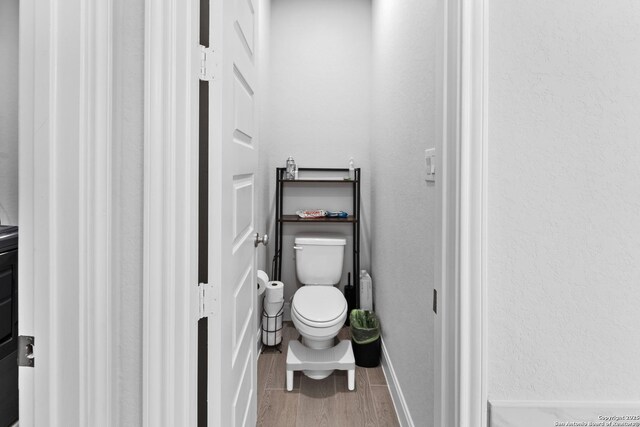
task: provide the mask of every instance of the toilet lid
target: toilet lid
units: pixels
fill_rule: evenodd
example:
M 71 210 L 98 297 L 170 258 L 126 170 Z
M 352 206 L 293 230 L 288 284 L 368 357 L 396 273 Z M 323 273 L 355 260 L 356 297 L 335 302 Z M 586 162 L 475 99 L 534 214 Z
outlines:
M 336 288 L 332 286 L 302 286 L 294 295 L 292 307 L 299 316 L 309 321 L 321 323 L 326 322 L 330 322 L 338 318 L 344 313 L 347 308 L 346 300 L 341 292 Z

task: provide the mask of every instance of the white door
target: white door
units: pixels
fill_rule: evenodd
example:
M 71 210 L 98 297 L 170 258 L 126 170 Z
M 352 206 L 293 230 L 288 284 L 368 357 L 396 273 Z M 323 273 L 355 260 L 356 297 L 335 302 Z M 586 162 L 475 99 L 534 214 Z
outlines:
M 256 130 L 256 46 L 257 0 L 222 0 L 211 2 L 210 17 L 210 45 L 213 49 L 216 64 L 213 81 L 209 85 L 209 274 L 209 281 L 218 291 L 218 312 L 209 318 L 208 328 L 209 332 L 208 426 L 255 426 L 257 412 L 256 395 L 257 384 L 256 325 L 255 301 L 257 280 L 255 238 L 256 179 L 258 164 L 258 145 L 254 137 Z

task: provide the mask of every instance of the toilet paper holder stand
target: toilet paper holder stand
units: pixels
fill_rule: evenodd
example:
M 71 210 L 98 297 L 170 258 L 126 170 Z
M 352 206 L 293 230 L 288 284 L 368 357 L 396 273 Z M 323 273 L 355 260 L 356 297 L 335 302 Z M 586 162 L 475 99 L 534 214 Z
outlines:
M 261 353 L 263 353 L 268 349 L 274 349 L 281 353 L 283 323 L 283 318 L 285 302 L 283 300 L 280 308 L 275 315 L 269 315 L 264 306 L 266 299 L 264 297 L 262 305 L 262 321 L 261 326 L 263 347 Z M 276 343 L 278 331 L 280 334 L 280 341 Z M 273 345 L 267 344 L 273 341 Z M 266 321 L 266 327 L 265 324 L 265 319 Z

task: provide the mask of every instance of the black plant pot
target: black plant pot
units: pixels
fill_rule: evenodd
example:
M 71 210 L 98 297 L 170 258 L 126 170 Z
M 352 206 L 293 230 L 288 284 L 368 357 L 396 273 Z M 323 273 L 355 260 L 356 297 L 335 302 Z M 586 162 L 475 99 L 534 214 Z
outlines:
M 379 336 L 375 341 L 367 344 L 359 344 L 352 340 L 352 344 L 355 360 L 357 366 L 370 368 L 378 366 L 380 362 L 381 346 L 381 340 Z

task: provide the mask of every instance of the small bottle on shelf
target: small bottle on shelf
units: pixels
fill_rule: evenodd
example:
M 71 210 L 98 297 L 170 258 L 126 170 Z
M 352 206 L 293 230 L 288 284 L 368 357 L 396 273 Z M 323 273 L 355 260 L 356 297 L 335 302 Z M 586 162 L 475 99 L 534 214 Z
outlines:
M 286 170 L 285 179 L 289 180 L 293 180 L 294 178 L 294 172 L 296 168 L 296 165 L 295 161 L 292 156 L 289 156 L 286 162 Z
M 355 173 L 354 162 L 353 158 L 350 158 L 349 165 L 349 180 L 355 180 Z

